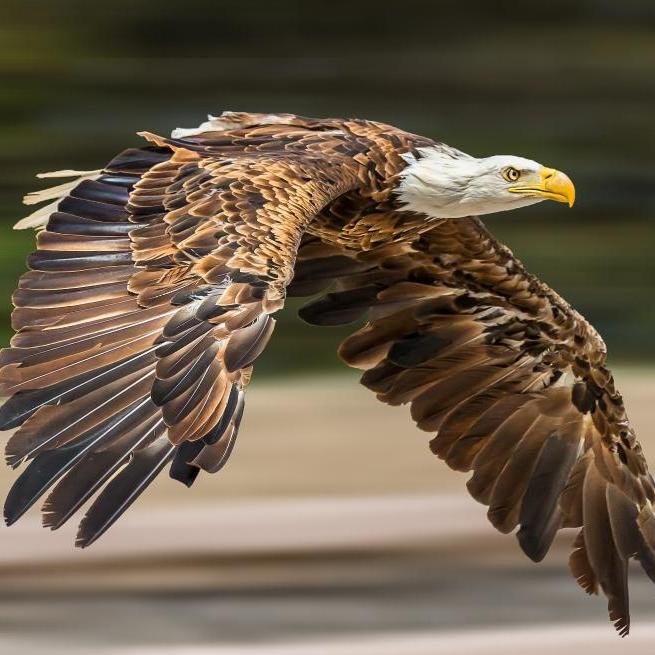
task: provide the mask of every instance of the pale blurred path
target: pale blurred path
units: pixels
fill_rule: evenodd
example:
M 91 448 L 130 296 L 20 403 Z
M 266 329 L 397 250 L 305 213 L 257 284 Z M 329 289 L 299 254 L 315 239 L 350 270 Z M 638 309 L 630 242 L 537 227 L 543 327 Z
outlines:
M 373 550 L 443 546 L 469 543 L 477 538 L 501 544 L 504 538 L 488 529 L 484 507 L 461 495 L 440 494 L 436 495 L 385 495 L 365 497 L 261 499 L 234 500 L 214 505 L 203 500 L 188 507 L 137 507 L 123 517 L 120 530 L 110 531 L 91 548 L 83 551 L 73 546 L 75 525 L 71 525 L 53 533 L 44 531 L 37 516 L 24 519 L 20 530 L 3 530 L 0 554 L 0 572 L 5 572 L 5 581 L 13 567 L 21 567 L 21 578 L 26 575 L 25 567 L 62 564 L 93 565 L 112 559 L 142 557 L 147 558 L 209 556 L 228 558 L 278 556 L 320 555 L 360 549 Z
M 550 625 L 539 628 L 520 628 L 510 632 L 506 630 L 482 630 L 470 632 L 434 633 L 422 633 L 407 635 L 392 634 L 342 639 L 332 639 L 327 642 L 286 643 L 272 646 L 230 646 L 215 648 L 177 648 L 121 650 L 112 651 L 117 655 L 327 655 L 470 655 L 474 653 L 478 655 L 544 655 L 569 652 L 573 649 L 580 653 L 592 653 L 596 655 L 615 655 L 618 650 L 624 655 L 647 655 L 655 642 L 655 622 L 644 626 L 628 640 L 619 644 L 608 639 L 606 631 L 592 625 L 583 624 L 566 627 Z
M 546 561 L 537 567 L 521 555 L 513 537 L 500 535 L 485 523 L 484 508 L 466 496 L 463 475 L 451 472 L 427 450 L 427 437 L 412 426 L 406 408 L 388 408 L 346 376 L 330 380 L 292 380 L 254 385 L 249 395 L 247 416 L 235 456 L 221 475 L 204 477 L 190 491 L 165 477 L 99 542 L 87 551 L 73 550 L 74 525 L 54 533 L 42 529 L 35 512 L 10 529 L 0 529 L 0 653 L 143 655 L 352 655 L 497 654 L 532 653 L 603 653 L 620 648 L 622 653 L 652 653 L 655 646 L 655 590 L 641 573 L 631 576 L 633 636 L 620 642 L 605 617 L 604 600 L 586 598 L 570 577 L 566 565 L 569 535 L 558 541 Z M 655 378 L 647 373 L 619 372 L 620 386 L 652 466 L 655 453 L 655 433 L 650 418 L 655 397 Z M 1 484 L 6 490 L 11 476 L 3 469 Z
M 241 645 L 107 648 L 101 647 L 93 651 L 105 655 L 473 655 L 548 655 L 570 653 L 601 655 L 650 655 L 655 639 L 655 622 L 643 626 L 639 633 L 620 643 L 607 637 L 606 631 L 594 625 L 584 624 L 570 626 L 550 625 L 538 628 L 520 628 L 512 631 L 502 630 L 479 630 L 463 632 L 370 635 L 359 637 L 333 637 L 320 641 L 285 642 L 276 644 L 245 646 Z M 73 647 L 60 649 L 56 647 L 47 651 L 51 655 L 82 655 L 85 651 L 79 651 Z M 24 652 L 25 642 L 7 643 L 8 648 L 16 647 L 16 651 L 7 652 Z

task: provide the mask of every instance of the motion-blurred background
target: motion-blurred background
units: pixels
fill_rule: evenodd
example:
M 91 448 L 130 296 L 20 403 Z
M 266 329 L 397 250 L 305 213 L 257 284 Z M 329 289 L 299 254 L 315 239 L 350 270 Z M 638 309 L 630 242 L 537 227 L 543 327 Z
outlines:
M 446 142 L 472 154 L 521 154 L 566 171 L 575 180 L 579 199 L 573 211 L 552 203 L 489 219 L 489 226 L 526 264 L 588 316 L 604 335 L 633 419 L 653 463 L 655 455 L 654 403 L 655 166 L 655 5 L 649 0 L 551 0 L 547 3 L 487 2 L 355 2 L 140 0 L 107 2 L 4 0 L 0 28 L 0 342 L 9 341 L 10 296 L 34 237 L 10 228 L 28 210 L 20 205 L 21 195 L 40 186 L 33 173 L 64 168 L 95 169 L 125 147 L 138 144 L 137 130 L 166 133 L 176 126 L 193 126 L 224 109 L 363 117 L 384 121 Z M 484 523 L 484 511 L 465 495 L 463 476 L 449 472 L 427 452 L 427 438 L 413 427 L 404 409 L 381 407 L 339 363 L 334 350 L 344 331 L 305 326 L 295 315 L 297 304 L 284 311 L 270 347 L 259 360 L 240 441 L 227 470 L 188 491 L 165 478 L 91 551 L 73 553 L 71 528 L 59 536 L 39 531 L 37 514 L 0 535 L 0 651 L 5 652 L 112 652 L 349 653 L 507 652 L 531 639 L 535 648 L 575 648 L 596 638 L 607 648 L 616 645 L 600 601 L 587 601 L 567 575 L 565 542 L 538 568 L 521 558 L 513 538 L 496 536 Z M 636 575 L 633 583 L 634 633 L 626 647 L 638 652 L 655 642 L 655 591 Z M 0 476 L 3 493 L 11 476 L 5 471 Z

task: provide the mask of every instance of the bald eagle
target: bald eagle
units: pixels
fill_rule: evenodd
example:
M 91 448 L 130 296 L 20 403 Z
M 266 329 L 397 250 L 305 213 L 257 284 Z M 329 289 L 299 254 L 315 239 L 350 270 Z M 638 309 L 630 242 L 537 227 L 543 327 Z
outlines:
M 74 180 L 27 196 L 27 203 L 53 201 L 16 225 L 37 228 L 37 248 L 13 298 L 15 335 L 0 359 L 0 393 L 9 397 L 0 411 L 0 429 L 16 429 L 5 447 L 9 466 L 27 465 L 8 494 L 3 515 L 10 525 L 44 494 L 43 524 L 55 530 L 93 498 L 79 526 L 77 546 L 87 547 L 106 531 L 166 466 L 172 477 L 190 486 L 200 471 L 218 472 L 232 452 L 244 409 L 244 390 L 287 296 L 315 296 L 300 312 L 307 322 L 320 325 L 365 323 L 340 345 L 339 354 L 348 365 L 363 370 L 361 382 L 387 404 L 408 404 L 417 426 L 431 434 L 430 450 L 456 470 L 474 472 L 467 485 L 472 497 L 487 505 L 490 522 L 503 533 L 516 532 L 521 549 L 534 561 L 542 560 L 560 527 L 579 527 L 570 559 L 572 574 L 587 593 L 605 592 L 611 619 L 622 636 L 629 631 L 627 565 L 633 557 L 655 581 L 655 487 L 606 362 L 606 346 L 591 325 L 555 292 L 531 274 L 476 216 L 519 208 L 547 199 L 574 205 L 575 187 L 565 174 L 515 155 L 476 158 L 441 143 L 374 121 L 226 112 L 193 129 L 175 129 L 170 137 L 142 133 L 149 144 L 121 152 L 99 171 L 58 171 Z

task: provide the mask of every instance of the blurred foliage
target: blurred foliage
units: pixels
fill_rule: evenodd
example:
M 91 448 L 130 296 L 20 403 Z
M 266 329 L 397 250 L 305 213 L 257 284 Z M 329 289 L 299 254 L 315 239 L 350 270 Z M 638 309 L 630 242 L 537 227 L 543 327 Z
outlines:
M 493 231 L 510 245 L 531 270 L 540 275 L 591 319 L 605 336 L 613 356 L 641 361 L 654 358 L 655 308 L 652 300 L 655 197 L 652 160 L 655 144 L 651 113 L 655 102 L 655 4 L 649 1 L 552 0 L 548 3 L 484 2 L 307 2 L 284 0 L 249 3 L 147 0 L 90 4 L 82 1 L 5 0 L 0 31 L 0 125 L 2 178 L 0 182 L 0 340 L 9 340 L 9 297 L 32 244 L 32 234 L 11 232 L 10 225 L 27 210 L 19 204 L 22 193 L 39 187 L 32 176 L 35 171 L 63 168 L 95 168 L 125 146 L 137 144 L 136 130 L 168 132 L 172 127 L 197 125 L 207 113 L 230 109 L 293 112 L 308 115 L 351 115 L 383 120 L 447 142 L 473 154 L 511 153 L 524 155 L 565 170 L 576 182 L 579 200 L 573 211 L 553 203 L 487 219 Z M 297 302 L 282 314 L 276 336 L 257 371 L 277 372 L 338 366 L 334 349 L 345 331 L 304 326 L 294 315 Z

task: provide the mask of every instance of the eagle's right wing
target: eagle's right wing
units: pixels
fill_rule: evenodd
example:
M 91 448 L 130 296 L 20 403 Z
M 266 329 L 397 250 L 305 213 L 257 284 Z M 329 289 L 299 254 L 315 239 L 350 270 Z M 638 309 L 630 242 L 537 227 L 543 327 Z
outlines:
M 356 174 L 361 165 L 331 149 L 334 136 L 294 126 L 279 126 L 175 140 L 146 135 L 157 147 L 126 151 L 91 178 L 69 186 L 52 214 L 33 216 L 30 222 L 44 218 L 37 248 L 14 296 L 13 326 L 18 332 L 0 356 L 0 394 L 11 396 L 0 411 L 0 429 L 18 428 L 8 442 L 5 456 L 12 467 L 30 462 L 11 489 L 5 504 L 5 521 L 12 523 L 53 486 L 44 506 L 44 524 L 56 529 L 90 499 L 96 496 L 80 526 L 77 545 L 88 546 L 114 522 L 168 463 L 172 477 L 191 485 L 200 469 L 217 472 L 231 453 L 243 409 L 243 394 L 253 363 L 267 343 L 293 271 L 296 252 L 306 226 L 325 204 L 360 184 Z M 305 137 L 314 147 L 304 148 Z
M 581 586 L 591 594 L 601 588 L 609 599 L 609 614 L 621 635 L 629 630 L 627 564 L 630 557 L 639 560 L 647 574 L 655 581 L 655 488 L 639 444 L 627 420 L 623 402 L 605 365 L 605 346 L 595 330 L 559 296 L 525 270 L 508 249 L 498 243 L 477 219 L 445 220 L 414 241 L 391 244 L 358 254 L 327 247 L 316 240 L 306 239 L 299 253 L 296 278 L 289 292 L 313 293 L 337 279 L 336 287 L 301 310 L 301 316 L 311 323 L 329 325 L 348 323 L 368 314 L 368 323 L 342 343 L 339 354 L 349 364 L 364 371 L 361 382 L 389 405 L 409 404 L 418 427 L 432 433 L 431 450 L 456 470 L 474 472 L 467 485 L 475 499 L 489 506 L 488 518 L 503 533 L 518 528 L 517 537 L 524 552 L 536 562 L 544 557 L 560 527 L 581 527 L 570 560 L 571 570 Z

